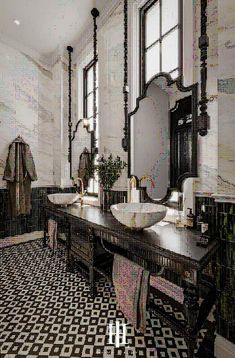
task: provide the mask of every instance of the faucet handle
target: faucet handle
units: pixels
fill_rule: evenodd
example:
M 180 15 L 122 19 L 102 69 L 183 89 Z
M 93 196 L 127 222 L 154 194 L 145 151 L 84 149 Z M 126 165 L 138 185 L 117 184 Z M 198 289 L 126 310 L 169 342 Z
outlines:
M 87 190 L 84 190 L 82 194 L 81 192 L 81 197 L 85 196 L 87 192 Z

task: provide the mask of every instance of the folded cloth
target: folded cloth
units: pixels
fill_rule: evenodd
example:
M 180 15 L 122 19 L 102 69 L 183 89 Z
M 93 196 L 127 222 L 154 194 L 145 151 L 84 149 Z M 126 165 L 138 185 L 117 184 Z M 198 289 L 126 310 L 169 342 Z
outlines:
M 179 286 L 159 276 L 155 276 L 151 275 L 150 278 L 150 286 L 151 286 L 162 292 L 168 296 L 169 296 L 181 304 L 183 304 L 184 300 L 184 289 Z
M 50 247 L 53 251 L 57 249 L 57 222 L 51 219 L 49 219 L 48 222 L 48 235 L 49 239 L 48 243 L 49 249 Z
M 113 281 L 116 294 L 118 308 L 121 310 L 126 318 L 134 327 L 136 329 L 143 333 L 147 332 L 146 331 L 146 306 L 148 293 L 149 283 L 149 272 L 145 270 L 140 266 L 127 259 L 122 256 L 116 254 L 114 255 L 113 270 Z

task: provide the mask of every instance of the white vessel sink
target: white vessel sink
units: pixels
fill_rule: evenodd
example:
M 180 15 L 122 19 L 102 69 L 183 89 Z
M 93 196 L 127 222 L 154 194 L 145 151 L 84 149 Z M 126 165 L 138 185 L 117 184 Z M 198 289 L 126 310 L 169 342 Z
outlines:
M 111 206 L 111 211 L 114 217 L 121 223 L 131 229 L 138 231 L 152 226 L 158 222 L 164 219 L 167 212 L 167 208 L 165 206 L 156 204 L 148 203 L 120 203 Z
M 80 194 L 78 193 L 54 193 L 56 194 L 51 194 L 47 196 L 50 202 L 56 205 L 66 206 L 67 205 L 71 205 L 77 201 L 80 197 Z

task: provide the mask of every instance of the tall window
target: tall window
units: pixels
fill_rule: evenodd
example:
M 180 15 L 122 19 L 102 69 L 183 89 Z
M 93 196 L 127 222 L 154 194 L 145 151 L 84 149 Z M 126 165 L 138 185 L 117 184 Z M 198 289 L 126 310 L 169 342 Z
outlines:
M 98 153 L 99 141 L 99 134 L 98 132 L 99 128 L 98 123 L 99 119 L 98 100 L 99 102 L 98 95 L 98 61 L 92 60 L 84 69 L 84 104 L 83 109 L 84 113 L 84 118 L 88 118 L 90 124 L 89 131 L 91 131 L 91 150 L 92 158 L 95 164 L 97 164 Z M 93 178 L 90 179 L 89 184 L 87 191 L 92 194 L 98 194 L 98 178 L 96 172 Z M 96 93 L 96 116 L 94 119 L 94 93 Z M 96 84 L 94 89 L 94 66 L 96 62 Z
M 181 0 L 149 0 L 141 9 L 140 14 L 141 24 L 140 28 L 141 32 L 141 87 L 143 87 L 152 77 L 160 72 L 165 72 L 170 73 L 173 79 L 176 79 L 180 74 L 182 68 L 181 63 L 181 15 Z

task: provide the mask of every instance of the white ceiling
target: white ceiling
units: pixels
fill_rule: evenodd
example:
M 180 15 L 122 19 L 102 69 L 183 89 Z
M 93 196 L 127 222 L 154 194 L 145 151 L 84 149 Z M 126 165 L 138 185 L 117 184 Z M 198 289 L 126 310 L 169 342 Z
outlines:
M 92 26 L 93 22 L 91 13 L 90 12 L 93 7 L 97 7 L 100 12 L 108 0 L 18 0 L 0 0 L 0 33 L 14 41 L 35 51 L 41 55 L 48 55 L 57 49 L 58 47 L 70 45 L 74 46 L 78 39 L 89 24 Z M 14 19 L 19 20 L 21 24 L 17 27 L 14 23 Z

